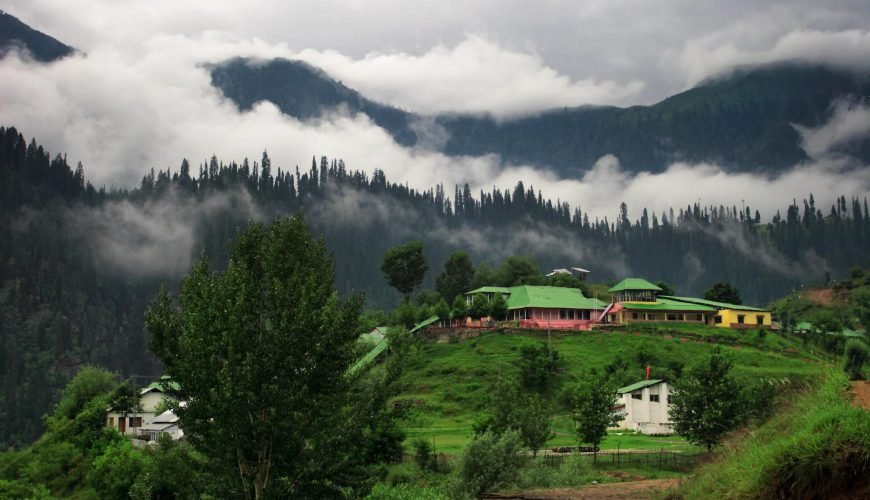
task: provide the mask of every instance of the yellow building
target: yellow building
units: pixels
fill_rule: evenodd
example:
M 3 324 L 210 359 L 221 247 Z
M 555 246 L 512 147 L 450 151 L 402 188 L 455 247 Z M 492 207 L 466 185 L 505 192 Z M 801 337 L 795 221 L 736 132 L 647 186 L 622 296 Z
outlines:
M 716 314 L 708 316 L 708 324 L 719 327 L 728 328 L 771 328 L 772 324 L 772 319 L 771 312 L 768 310 L 747 306 L 724 303 L 690 297 L 668 297 L 669 299 L 694 304 L 708 306 L 716 309 Z

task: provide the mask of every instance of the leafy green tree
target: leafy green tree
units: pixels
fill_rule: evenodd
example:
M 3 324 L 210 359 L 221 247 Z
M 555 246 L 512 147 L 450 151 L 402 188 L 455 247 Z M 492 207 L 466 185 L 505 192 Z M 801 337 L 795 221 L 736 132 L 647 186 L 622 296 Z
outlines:
M 518 429 L 522 441 L 525 446 L 532 450 L 534 456 L 553 435 L 551 428 L 549 409 L 541 397 L 535 394 L 528 397 L 526 402 L 521 411 L 520 419 Z
M 661 295 L 673 296 L 676 293 L 674 288 L 669 284 L 662 280 L 657 280 L 655 285 L 662 289 Z M 713 298 L 708 300 L 714 300 Z
M 397 325 L 407 328 L 412 328 L 414 324 L 416 324 L 418 315 L 417 310 L 410 301 L 403 302 L 393 311 L 392 316 L 391 323 Z
M 736 287 L 729 283 L 721 282 L 717 282 L 709 289 L 704 294 L 704 299 L 738 305 L 742 303 L 739 292 Z
M 544 279 L 537 265 L 531 257 L 524 257 L 510 256 L 502 262 L 497 272 L 497 281 L 496 285 L 508 287 L 523 284 L 538 284 L 543 283 Z
M 870 353 L 866 344 L 856 339 L 850 339 L 845 345 L 843 367 L 844 370 L 851 380 L 863 380 L 863 375 L 862 370 L 864 365 L 870 357 Z
M 182 387 L 178 395 L 188 404 L 175 407 L 188 440 L 208 457 L 215 468 L 238 478 L 240 496 L 260 499 L 272 494 L 273 484 L 279 483 L 282 495 L 303 495 L 327 481 L 336 486 L 345 476 L 338 472 L 348 463 L 333 448 L 341 443 L 343 429 L 349 428 L 344 403 L 351 388 L 345 374 L 351 364 L 362 300 L 357 295 L 342 304 L 333 287 L 333 267 L 323 241 L 314 239 L 301 217 L 277 218 L 270 227 L 252 223 L 236 241 L 225 273 L 212 273 L 205 258 L 199 261 L 182 283 L 178 309 L 163 290 L 145 316 L 153 350 L 164 364 L 168 375 Z
M 717 346 L 713 351 L 674 383 L 670 414 L 676 433 L 687 438 L 691 443 L 705 446 L 709 450 L 720 443 L 723 436 L 738 426 L 742 420 L 740 387 L 731 374 L 734 358 Z
M 451 311 L 450 307 L 443 298 L 438 301 L 434 309 L 433 313 L 438 316 L 441 321 L 446 321 L 451 318 Z
M 559 359 L 559 355 L 557 351 L 551 349 L 546 343 L 540 342 L 522 344 L 520 349 L 519 366 L 519 370 L 520 380 L 524 388 L 532 390 L 541 391 L 545 390 L 549 385 L 552 375 L 556 368 Z
M 54 411 L 54 416 L 70 419 L 74 419 L 87 403 L 97 396 L 107 394 L 115 390 L 118 386 L 118 382 L 113 374 L 105 370 L 91 366 L 84 366 L 77 372 L 75 376 L 67 385 Z
M 488 314 L 488 302 L 485 296 L 479 293 L 472 296 L 472 302 L 467 311 L 468 315 L 474 320 L 480 319 Z
M 496 293 L 492 299 L 489 304 L 489 316 L 491 316 L 493 320 L 498 321 L 502 320 L 506 317 L 508 310 L 507 303 L 501 293 Z
M 464 449 L 458 463 L 457 472 L 460 482 L 459 487 L 464 494 L 479 498 L 488 491 L 511 480 L 523 464 L 524 460 L 521 454 L 521 439 L 516 431 L 508 431 L 499 435 L 489 432 L 477 435 Z
M 450 310 L 451 319 L 460 320 L 464 320 L 468 316 L 468 312 L 465 297 L 461 295 L 457 295 L 454 299 L 452 305 L 451 312 Z
M 605 375 L 592 372 L 575 387 L 573 398 L 575 407 L 574 419 L 576 424 L 576 431 L 580 442 L 590 443 L 597 452 L 599 446 L 607 434 L 607 429 L 617 424 L 621 419 L 613 410 L 617 401 L 616 388 Z
M 408 301 L 413 290 L 422 283 L 423 278 L 428 266 L 423 250 L 423 243 L 419 241 L 412 241 L 390 249 L 385 253 L 380 267 L 389 285 L 404 295 L 405 301 Z
M 101 498 L 128 498 L 130 490 L 140 474 L 144 471 L 148 458 L 143 450 L 135 448 L 126 440 L 120 440 L 107 447 L 102 454 L 95 459 L 89 478 L 95 489 Z
M 470 290 L 471 283 L 474 277 L 474 267 L 467 252 L 463 251 L 459 251 L 451 254 L 445 263 L 443 271 L 436 276 L 435 287 L 437 291 L 444 300 L 450 300 L 457 295 L 462 294 Z

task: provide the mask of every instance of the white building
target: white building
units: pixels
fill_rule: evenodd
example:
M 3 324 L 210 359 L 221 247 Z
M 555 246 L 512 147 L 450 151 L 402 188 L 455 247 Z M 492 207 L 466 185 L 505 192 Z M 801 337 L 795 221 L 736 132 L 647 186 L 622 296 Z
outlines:
M 163 384 L 171 384 L 173 382 L 163 381 L 153 383 L 139 391 L 137 404 L 131 411 L 121 412 L 110 408 L 107 412 L 106 420 L 107 426 L 111 427 L 117 430 L 122 434 L 133 436 L 137 436 L 137 430 L 144 425 L 152 421 L 157 415 L 156 410 L 162 401 L 166 399 L 176 402 L 176 399 L 168 395 L 166 389 Z
M 155 417 L 137 430 L 137 434 L 140 439 L 151 442 L 157 441 L 160 437 L 165 435 L 174 440 L 180 439 L 184 434 L 179 425 L 179 417 L 172 410 L 168 410 Z
M 643 381 L 618 389 L 619 398 L 616 409 L 624 417 L 616 427 L 631 430 L 645 434 L 673 434 L 673 430 L 670 426 L 671 422 L 668 413 L 670 407 L 668 383 L 664 380 L 654 379 Z

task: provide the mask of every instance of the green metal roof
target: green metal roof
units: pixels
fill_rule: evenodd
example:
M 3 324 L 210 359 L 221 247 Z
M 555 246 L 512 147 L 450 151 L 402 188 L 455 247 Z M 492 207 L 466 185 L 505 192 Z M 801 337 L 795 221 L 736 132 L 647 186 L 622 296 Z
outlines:
M 652 379 L 648 380 L 644 380 L 631 385 L 620 388 L 616 392 L 620 394 L 628 393 L 650 386 L 657 384 L 664 381 L 661 379 Z
M 176 382 L 172 381 L 167 377 L 161 377 L 161 379 L 157 381 L 153 382 L 147 386 L 141 391 L 143 394 L 152 390 L 156 390 L 165 393 L 172 391 L 180 391 L 180 385 Z
M 710 306 L 719 309 L 743 310 L 747 311 L 768 312 L 768 310 L 742 305 L 733 304 L 714 301 L 691 297 L 663 296 L 666 298 L 678 301 L 698 304 Z
M 717 309 L 713 307 L 697 304 L 672 300 L 668 298 L 664 298 L 660 296 L 656 302 L 624 302 L 619 304 L 625 309 L 632 310 L 667 311 L 686 311 L 709 312 L 715 312 Z
M 610 292 L 617 292 L 627 290 L 643 290 L 662 291 L 662 289 L 646 280 L 639 278 L 625 278 L 607 291 Z
M 410 333 L 414 333 L 436 322 L 440 319 L 437 315 L 434 315 L 421 322 L 415 325 L 410 331 Z
M 389 337 L 384 337 L 380 342 L 373 347 L 370 351 L 347 370 L 346 374 L 350 376 L 354 375 L 358 371 L 372 362 L 388 348 L 389 344 Z
M 386 335 L 392 328 L 384 326 L 379 326 L 374 329 L 370 332 L 361 334 L 358 339 L 358 341 L 365 343 L 371 344 L 373 346 L 379 343 Z
M 485 286 L 465 293 L 465 295 L 471 295 L 479 293 L 497 293 L 510 294 L 512 289 L 505 287 Z
M 800 322 L 796 325 L 795 325 L 794 329 L 798 331 L 806 331 L 813 330 L 814 328 L 813 324 L 809 322 Z
M 598 299 L 585 297 L 579 289 L 574 288 L 541 286 L 522 285 L 510 288 L 510 295 L 507 301 L 508 309 L 515 309 L 531 307 L 569 309 L 603 309 L 607 305 Z

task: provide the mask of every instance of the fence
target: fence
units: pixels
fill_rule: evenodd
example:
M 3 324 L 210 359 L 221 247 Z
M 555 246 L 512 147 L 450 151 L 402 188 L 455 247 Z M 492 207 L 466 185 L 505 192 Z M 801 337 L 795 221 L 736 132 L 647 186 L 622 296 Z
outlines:
M 599 451 L 597 454 L 590 452 L 555 453 L 548 451 L 541 452 L 531 460 L 542 460 L 546 465 L 558 466 L 569 457 L 581 457 L 598 466 L 633 467 L 644 469 L 652 469 L 685 471 L 709 459 L 710 455 L 704 452 L 691 452 L 685 453 L 661 450 L 655 451 L 627 451 L 618 449 L 614 450 Z

